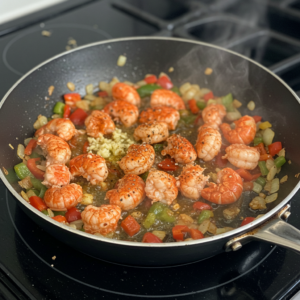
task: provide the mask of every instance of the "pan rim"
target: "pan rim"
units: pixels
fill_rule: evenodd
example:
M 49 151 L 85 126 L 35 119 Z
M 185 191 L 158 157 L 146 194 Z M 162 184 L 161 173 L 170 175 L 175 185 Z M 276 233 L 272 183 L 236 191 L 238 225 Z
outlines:
M 6 187 L 20 203 L 32 212 L 45 220 L 62 229 L 81 236 L 87 238 L 118 245 L 121 246 L 132 247 L 178 247 L 196 245 L 224 239 L 229 239 L 242 234 L 256 227 L 264 222 L 274 215 L 286 204 L 292 199 L 300 187 L 300 182 L 294 187 L 287 197 L 280 202 L 280 203 L 262 217 L 242 227 L 236 228 L 231 231 L 221 234 L 203 239 L 185 242 L 161 243 L 158 244 L 154 243 L 128 242 L 119 240 L 115 240 L 90 234 L 77 230 L 71 228 L 48 217 L 34 208 L 17 193 L 12 187 L 1 170 L 0 177 Z M 207 43 L 180 38 L 166 37 L 153 37 L 141 36 L 139 37 L 133 37 L 110 39 L 103 41 L 87 44 L 79 47 L 56 55 L 46 60 L 30 70 L 25 74 L 9 89 L 0 102 L 0 109 L 12 91 L 27 77 L 41 67 L 56 59 L 77 51 L 104 44 L 108 44 L 127 41 L 150 40 L 167 40 L 177 42 L 181 42 L 205 46 L 227 52 L 240 57 L 256 65 L 264 70 L 277 79 L 280 83 L 284 85 L 288 90 L 300 104 L 300 100 L 296 93 L 279 77 L 264 66 L 245 56 L 228 49 Z

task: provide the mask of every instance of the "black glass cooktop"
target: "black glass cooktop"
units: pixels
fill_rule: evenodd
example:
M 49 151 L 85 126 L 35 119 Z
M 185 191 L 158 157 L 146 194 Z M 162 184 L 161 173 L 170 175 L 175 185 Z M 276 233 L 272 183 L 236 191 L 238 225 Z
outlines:
M 235 253 L 225 253 L 206 260 L 187 265 L 161 268 L 140 268 L 118 265 L 94 259 L 61 243 L 40 228 L 22 212 L 15 201 L 0 180 L 0 299 L 130 299 L 134 298 L 208 299 L 290 299 L 299 291 L 300 269 L 300 255 L 288 250 L 259 242 L 252 242 Z M 15 81 L 37 64 L 54 55 L 84 44 L 106 39 L 129 36 L 152 35 L 181 37 L 209 42 L 235 50 L 254 59 L 280 74 L 295 91 L 300 90 L 299 63 L 300 59 L 299 32 L 300 18 L 299 1 L 260 1 L 218 0 L 206 1 L 152 0 L 104 0 L 100 1 L 74 0 L 0 26 L 0 98 L 4 95 Z M 292 199 L 292 214 L 288 222 L 300 229 L 300 192 Z M 255 20 L 247 18 L 247 12 L 258 12 Z

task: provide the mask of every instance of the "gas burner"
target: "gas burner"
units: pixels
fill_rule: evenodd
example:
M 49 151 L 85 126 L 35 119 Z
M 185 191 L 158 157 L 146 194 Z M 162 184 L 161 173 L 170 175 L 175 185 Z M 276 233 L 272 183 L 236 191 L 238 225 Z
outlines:
M 100 29 L 78 24 L 52 24 L 41 27 L 39 26 L 25 32 L 13 38 L 6 46 L 3 52 L 2 56 L 5 66 L 11 71 L 18 75 L 23 75 L 33 67 L 53 56 L 69 49 L 73 49 L 74 47 L 111 38 L 111 36 L 106 32 Z

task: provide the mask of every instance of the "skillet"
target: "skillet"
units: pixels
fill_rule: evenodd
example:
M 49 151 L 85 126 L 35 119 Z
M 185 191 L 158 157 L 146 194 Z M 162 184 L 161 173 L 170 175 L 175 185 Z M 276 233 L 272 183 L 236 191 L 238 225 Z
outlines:
M 213 256 L 224 251 L 238 250 L 243 244 L 253 239 L 259 239 L 300 251 L 300 231 L 281 220 L 288 217 L 289 202 L 300 187 L 299 181 L 295 176 L 300 170 L 300 163 L 298 134 L 300 130 L 300 109 L 298 97 L 288 85 L 266 68 L 243 56 L 228 50 L 208 44 L 176 38 L 140 37 L 136 38 L 123 38 L 90 44 L 56 56 L 46 61 L 27 73 L 9 90 L 0 103 L 0 156 L 1 178 L 24 212 L 40 226 L 58 239 L 78 250 L 97 258 L 124 264 L 156 266 L 161 265 L 171 265 L 191 262 Z M 217 95 L 224 95 L 230 92 L 244 104 L 240 112 L 247 115 L 246 104 L 251 100 L 255 102 L 256 108 L 253 113 L 261 116 L 272 124 L 276 135 L 274 140 L 281 140 L 286 149 L 287 157 L 292 163 L 283 165 L 281 174 L 288 175 L 289 180 L 280 187 L 278 199 L 270 204 L 264 216 L 247 225 L 223 234 L 194 241 L 175 243 L 151 244 L 114 240 L 88 234 L 80 231 L 76 231 L 47 217 L 29 204 L 17 193 L 21 191 L 13 172 L 13 166 L 19 162 L 16 152 L 18 144 L 23 142 L 24 138 L 33 136 L 34 131 L 32 125 L 39 114 L 50 116 L 55 102 L 67 91 L 66 83 L 72 80 L 80 94 L 84 94 L 85 85 L 91 83 L 97 85 L 99 81 L 108 81 L 115 76 L 121 81 L 128 80 L 136 82 L 149 73 L 157 74 L 168 71 L 171 66 L 175 69 L 171 76 L 173 83 L 177 86 L 185 82 L 191 82 L 210 89 Z M 126 55 L 127 61 L 124 67 L 117 67 L 117 59 L 122 54 Z M 48 95 L 48 89 L 52 84 L 55 88 L 50 100 L 45 100 Z M 208 67 L 214 70 L 212 76 L 204 76 L 204 70 Z M 3 167 L 9 171 L 7 176 L 3 171 Z M 15 150 L 10 149 L 9 144 L 13 146 Z

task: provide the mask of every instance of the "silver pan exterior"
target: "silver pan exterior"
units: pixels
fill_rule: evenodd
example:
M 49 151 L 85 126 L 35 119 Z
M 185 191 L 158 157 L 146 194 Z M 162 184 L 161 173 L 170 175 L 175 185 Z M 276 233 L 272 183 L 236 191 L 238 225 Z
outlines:
M 93 257 L 125 264 L 142 265 L 172 265 L 200 260 L 230 249 L 233 244 L 236 250 L 240 244 L 234 244 L 231 240 L 249 231 L 251 232 L 247 240 L 257 238 L 282 245 L 300 251 L 300 232 L 275 217 L 292 198 L 300 186 L 298 179 L 294 175 L 300 171 L 299 139 L 300 125 L 300 111 L 299 100 L 294 92 L 279 78 L 267 69 L 247 58 L 235 53 L 212 45 L 175 38 L 141 37 L 111 40 L 87 45 L 57 56 L 41 64 L 22 77 L 8 92 L 0 103 L 0 154 L 1 178 L 10 191 L 14 195 L 23 211 L 46 231 L 65 243 Z M 50 115 L 54 104 L 66 91 L 66 83 L 70 81 L 82 89 L 77 91 L 83 95 L 85 85 L 89 83 L 97 84 L 101 80 L 109 80 L 116 75 L 121 80 L 139 81 L 147 73 L 157 74 L 173 66 L 172 81 L 177 85 L 187 81 L 197 83 L 213 90 L 215 94 L 220 95 L 230 92 L 243 103 L 247 103 L 251 100 L 255 101 L 257 108 L 255 112 L 271 122 L 275 129 L 278 140 L 282 141 L 286 149 L 287 157 L 293 163 L 284 165 L 282 173 L 287 174 L 290 179 L 280 188 L 278 200 L 268 205 L 268 212 L 261 218 L 245 226 L 223 234 L 195 241 L 157 244 L 148 244 L 107 239 L 73 230 L 45 216 L 30 205 L 18 194 L 20 187 L 2 172 L 3 167 L 13 173 L 13 166 L 19 162 L 15 151 L 9 148 L 9 143 L 16 149 L 19 142 L 33 134 L 32 124 L 38 114 Z M 127 64 L 121 68 L 115 64 L 120 54 L 126 54 Z M 49 101 L 45 101 L 50 85 L 56 86 Z M 261 225 L 273 216 L 272 224 L 263 226 L 261 230 L 252 230 Z M 204 70 L 208 67 L 213 69 L 213 76 L 204 77 Z M 286 238 L 290 235 L 290 240 L 278 238 L 278 234 Z M 247 115 L 246 108 L 240 112 Z

